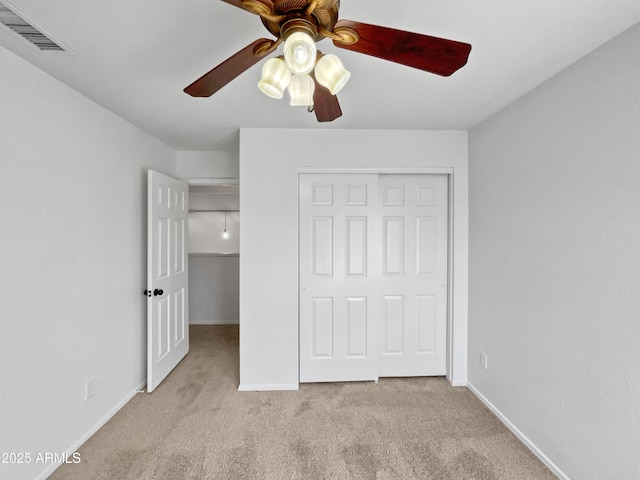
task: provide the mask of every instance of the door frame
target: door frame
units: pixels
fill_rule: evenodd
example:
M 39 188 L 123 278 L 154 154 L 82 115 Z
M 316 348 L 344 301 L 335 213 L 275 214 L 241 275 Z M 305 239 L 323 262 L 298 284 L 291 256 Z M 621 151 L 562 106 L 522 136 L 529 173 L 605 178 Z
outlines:
M 300 174 L 368 174 L 431 175 L 446 175 L 448 180 L 448 212 L 447 279 L 447 310 L 446 321 L 447 327 L 446 378 L 452 386 L 466 386 L 467 340 L 467 311 L 465 307 L 467 303 L 468 290 L 456 276 L 456 270 L 463 268 L 468 271 L 468 226 L 456 224 L 455 184 L 454 167 L 392 167 L 388 168 L 372 167 L 300 167 L 296 169 L 298 186 L 298 201 L 299 201 Z M 298 277 L 297 281 L 298 303 L 298 313 L 297 336 L 299 344 L 300 331 L 300 240 L 298 233 Z M 298 203 L 298 210 L 297 227 L 300 232 L 300 207 Z M 299 379 L 300 350 L 298 345 L 298 377 Z M 462 363 L 464 368 L 458 368 Z M 462 372 L 464 378 L 460 378 Z

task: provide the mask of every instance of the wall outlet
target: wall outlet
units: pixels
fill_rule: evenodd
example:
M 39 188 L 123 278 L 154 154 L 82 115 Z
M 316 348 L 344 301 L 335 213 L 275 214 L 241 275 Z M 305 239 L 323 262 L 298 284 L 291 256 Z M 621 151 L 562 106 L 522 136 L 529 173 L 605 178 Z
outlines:
M 485 353 L 481 352 L 480 357 L 480 363 L 483 369 L 488 370 L 488 357 Z
M 85 383 L 85 400 L 88 400 L 95 395 L 94 384 L 94 382 L 95 381 L 91 380 Z

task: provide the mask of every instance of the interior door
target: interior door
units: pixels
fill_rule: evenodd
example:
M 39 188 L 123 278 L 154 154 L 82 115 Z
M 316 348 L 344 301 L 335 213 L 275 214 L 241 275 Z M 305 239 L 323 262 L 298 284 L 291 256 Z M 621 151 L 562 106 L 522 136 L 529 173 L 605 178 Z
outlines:
M 448 177 L 444 175 L 380 175 L 379 180 L 379 208 L 381 219 L 380 241 L 382 262 L 381 295 L 381 307 L 383 338 L 379 370 L 380 377 L 446 375 L 446 369 L 448 249 Z
M 147 273 L 147 391 L 151 393 L 173 369 L 187 353 L 189 348 L 188 286 L 187 238 L 188 206 L 188 187 L 186 183 L 154 171 L 148 170 L 148 250 Z
M 313 382 L 376 380 L 378 375 L 379 346 L 376 342 L 381 334 L 376 328 L 375 317 L 376 283 L 379 276 L 379 258 L 377 249 L 369 247 L 369 243 L 378 227 L 376 214 L 377 194 L 377 175 L 319 174 L 302 174 L 299 180 L 300 285 L 300 382 Z

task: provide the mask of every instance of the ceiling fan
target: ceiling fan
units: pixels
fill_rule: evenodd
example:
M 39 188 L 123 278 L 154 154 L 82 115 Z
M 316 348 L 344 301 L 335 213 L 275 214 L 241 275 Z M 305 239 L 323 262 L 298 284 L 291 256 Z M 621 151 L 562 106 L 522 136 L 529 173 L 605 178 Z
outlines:
M 187 94 L 196 97 L 209 97 L 259 61 L 272 53 L 284 42 L 284 55 L 269 59 L 263 66 L 262 78 L 258 86 L 266 94 L 274 98 L 282 98 L 285 89 L 289 90 L 292 105 L 307 105 L 321 123 L 332 121 L 343 115 L 336 95 L 348 80 L 350 74 L 335 55 L 324 55 L 316 49 L 316 42 L 329 37 L 336 47 L 365 54 L 443 76 L 449 76 L 466 64 L 471 48 L 470 44 L 385 27 L 338 19 L 340 0 L 221 0 L 227 3 L 258 15 L 269 32 L 275 36 L 275 40 L 262 38 L 255 41 L 229 58 L 184 89 Z

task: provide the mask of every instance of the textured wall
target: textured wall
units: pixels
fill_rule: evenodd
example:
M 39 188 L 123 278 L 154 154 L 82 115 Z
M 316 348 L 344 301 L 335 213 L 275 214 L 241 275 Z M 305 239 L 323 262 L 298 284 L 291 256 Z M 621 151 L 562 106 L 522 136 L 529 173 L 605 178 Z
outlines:
M 0 399 L 0 452 L 61 453 L 72 447 L 134 392 L 146 376 L 146 301 L 142 293 L 146 280 L 146 169 L 151 168 L 170 174 L 175 174 L 175 151 L 0 47 L 0 210 L 4 224 L 0 229 Z M 0 478 L 30 480 L 54 465 L 33 462 L 28 465 L 0 465 Z M 85 402 L 85 381 L 93 380 L 96 396 Z
M 640 26 L 635 27 L 585 58 L 470 132 L 470 271 L 469 382 L 565 474 L 573 480 L 640 479 L 640 422 L 638 414 L 640 402 L 640 83 Z M 488 354 L 488 371 L 480 368 L 480 351 Z
M 456 383 L 466 384 L 467 293 L 467 132 L 332 130 L 296 130 L 242 129 L 240 155 L 242 230 L 240 249 L 240 371 L 242 388 L 257 389 L 298 388 L 298 173 L 300 168 L 376 169 L 395 168 L 446 168 L 453 171 L 455 224 L 453 241 L 454 321 L 453 338 L 456 345 L 452 376 Z
M 239 322 L 239 256 L 224 256 L 190 255 L 189 260 L 189 302 L 190 324 L 227 324 Z

